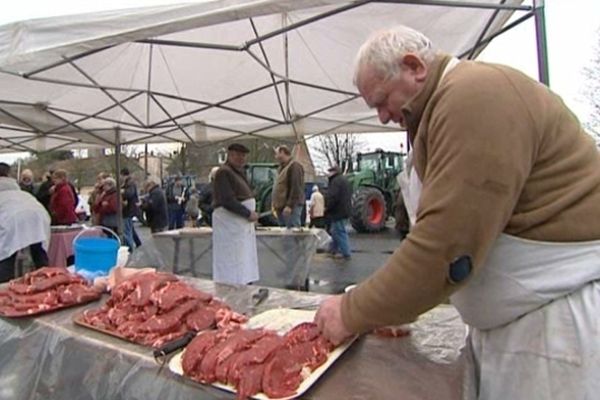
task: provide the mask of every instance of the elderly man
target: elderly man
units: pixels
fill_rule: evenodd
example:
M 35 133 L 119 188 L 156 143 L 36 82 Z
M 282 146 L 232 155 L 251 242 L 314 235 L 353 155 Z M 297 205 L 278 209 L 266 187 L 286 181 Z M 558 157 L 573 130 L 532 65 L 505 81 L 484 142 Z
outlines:
M 304 183 L 304 170 L 301 164 L 293 159 L 290 150 L 287 146 L 281 145 L 275 149 L 275 158 L 279 163 L 278 174 L 274 184 L 272 198 L 272 207 L 278 218 L 280 226 L 289 228 L 294 227 L 299 227 L 304 224 L 301 220 L 302 211 L 305 202 Z
M 50 216 L 46 210 L 33 196 L 21 190 L 18 183 L 13 179 L 9 177 L 10 167 L 4 163 L 0 163 L 0 282 L 5 282 L 14 278 L 14 271 L 16 255 L 19 250 L 29 247 L 34 264 L 39 267 L 48 265 L 48 257 L 43 247 L 43 243 L 47 244 L 50 238 Z
M 407 187 L 403 194 L 410 218 L 415 222 L 409 234 L 385 265 L 348 294 L 328 298 L 317 312 L 316 321 L 326 336 L 335 342 L 383 325 L 408 323 L 449 296 L 466 323 L 472 327 L 469 339 L 479 399 L 572 399 L 595 398 L 600 390 L 600 334 L 598 327 L 600 300 L 600 156 L 592 140 L 560 98 L 544 86 L 510 67 L 456 59 L 434 51 L 428 38 L 404 26 L 374 34 L 361 48 L 356 62 L 355 83 L 368 106 L 377 110 L 381 123 L 395 122 L 407 129 L 413 149 Z
M 244 168 L 249 151 L 247 147 L 238 143 L 234 143 L 228 146 L 227 161 L 217 170 L 214 181 L 213 196 L 214 210 L 212 214 L 213 240 L 213 280 L 216 282 L 232 284 L 246 284 L 259 280 L 259 275 L 254 224 L 258 219 L 258 215 L 255 211 L 255 201 L 253 192 L 247 180 Z

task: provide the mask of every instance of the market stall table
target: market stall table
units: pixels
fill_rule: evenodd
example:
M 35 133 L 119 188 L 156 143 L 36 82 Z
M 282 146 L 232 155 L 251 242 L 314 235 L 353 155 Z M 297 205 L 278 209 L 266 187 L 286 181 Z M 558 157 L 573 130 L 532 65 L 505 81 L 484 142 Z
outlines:
M 74 255 L 73 241 L 83 228 L 82 226 L 66 227 L 60 227 L 52 226 L 50 240 L 47 255 L 48 253 L 49 266 L 66 267 L 68 258 Z
M 112 399 L 170 399 L 233 399 L 235 395 L 189 381 L 156 364 L 150 350 L 73 324 L 71 318 L 86 308 L 98 307 L 100 303 L 92 304 L 29 319 L 0 319 L 0 399 Z M 417 322 L 412 325 L 412 333 L 409 337 L 390 339 L 368 335 L 358 340 L 303 397 L 314 399 L 461 399 L 464 391 L 463 372 L 468 363 L 461 351 L 465 337 L 465 326 L 452 306 L 441 306 L 427 313 Z M 270 296 L 255 310 L 251 310 L 250 299 L 257 287 L 233 287 L 195 278 L 181 278 L 200 289 L 214 293 L 239 311 L 258 313 L 277 307 L 313 308 L 323 299 L 324 295 L 274 289 L 270 289 Z
M 320 242 L 328 238 L 327 233 L 320 229 L 288 229 L 276 227 L 259 227 L 256 231 L 258 259 L 260 280 L 256 283 L 272 287 L 308 289 L 308 278 L 311 260 Z M 160 263 L 168 266 L 167 270 L 176 274 L 188 273 L 195 277 L 212 278 L 212 228 L 203 228 L 187 228 L 157 233 L 153 235 L 154 246 L 165 262 Z
M 84 236 L 102 236 L 102 230 L 92 227 L 88 227 L 80 225 L 73 225 L 71 226 L 51 226 L 51 235 L 47 253 L 50 266 L 63 267 L 68 267 L 68 262 L 67 261 L 69 257 L 74 256 L 74 249 L 73 242 L 77 235 L 78 235 L 85 229 Z

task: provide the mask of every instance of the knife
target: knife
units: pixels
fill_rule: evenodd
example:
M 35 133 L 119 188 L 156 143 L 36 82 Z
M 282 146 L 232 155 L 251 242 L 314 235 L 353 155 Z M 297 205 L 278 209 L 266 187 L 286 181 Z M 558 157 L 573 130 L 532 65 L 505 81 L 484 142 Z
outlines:
M 259 213 L 258 216 L 259 219 L 262 218 L 266 217 L 273 214 L 273 212 L 271 211 L 264 211 L 266 212 Z
M 180 338 L 167 343 L 153 351 L 153 355 L 156 362 L 162 366 L 166 361 L 168 355 L 186 346 L 195 338 L 198 332 L 194 331 L 190 331 Z
M 269 290 L 266 288 L 260 288 L 257 292 L 252 295 L 252 308 L 254 309 L 259 305 L 267 298 L 269 294 Z

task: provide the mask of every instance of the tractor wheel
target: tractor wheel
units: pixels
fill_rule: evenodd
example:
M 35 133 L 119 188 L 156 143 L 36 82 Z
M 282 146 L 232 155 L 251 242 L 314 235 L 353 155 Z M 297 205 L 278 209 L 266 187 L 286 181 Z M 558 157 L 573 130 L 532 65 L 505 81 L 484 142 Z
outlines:
M 385 226 L 386 218 L 387 214 L 385 198 L 381 192 L 374 188 L 364 187 L 359 189 L 353 194 L 352 201 L 352 207 L 351 224 L 356 231 L 361 232 L 374 232 L 381 231 Z

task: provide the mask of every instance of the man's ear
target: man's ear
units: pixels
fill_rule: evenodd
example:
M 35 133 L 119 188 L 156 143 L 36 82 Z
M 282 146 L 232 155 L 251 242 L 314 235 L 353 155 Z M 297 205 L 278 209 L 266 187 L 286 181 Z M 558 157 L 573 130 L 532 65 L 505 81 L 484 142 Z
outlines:
M 400 67 L 410 71 L 418 82 L 425 81 L 428 72 L 428 68 L 426 64 L 421 57 L 413 53 L 407 53 L 402 57 Z

